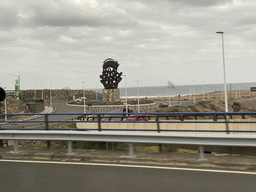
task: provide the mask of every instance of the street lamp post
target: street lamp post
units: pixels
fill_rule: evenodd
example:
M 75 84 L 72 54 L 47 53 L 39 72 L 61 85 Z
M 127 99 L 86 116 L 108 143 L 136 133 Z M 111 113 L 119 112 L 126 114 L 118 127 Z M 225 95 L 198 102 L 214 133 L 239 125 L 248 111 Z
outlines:
M 125 77 L 125 88 L 126 102 L 126 116 L 128 112 L 127 99 L 127 92 L 126 79 L 126 75 L 122 75 Z
M 205 100 L 204 94 L 205 96 L 204 89 L 204 80 L 203 82 L 203 100 Z
M 35 101 L 36 99 L 36 82 L 34 82 L 35 90 Z
M 52 108 L 52 101 L 51 90 L 51 86 L 52 82 L 50 82 L 50 108 Z
M 97 80 L 96 82 L 96 103 L 98 99 L 97 92 Z
M 227 96 L 226 81 L 225 65 L 225 61 L 224 48 L 224 40 L 223 36 L 224 32 L 215 32 L 222 35 L 222 45 L 223 59 L 223 63 L 224 79 L 224 84 L 225 100 L 225 112 L 228 112 L 228 105 Z M 226 125 L 227 134 L 229 134 L 228 121 L 228 117 L 229 116 L 225 115 Z
M 42 101 L 43 99 L 43 80 L 42 82 Z
M 5 98 L 5 121 L 7 121 L 7 95 Z M 6 89 L 6 87 L 3 88 Z
M 195 103 L 195 82 L 193 80 L 193 94 L 194 100 L 193 98 L 193 103 Z
M 207 84 L 208 96 L 208 101 L 210 98 L 209 94 L 210 94 L 209 84 Z
M 170 81 L 168 81 L 168 106 L 171 107 L 170 104 Z
M 83 84 L 83 94 L 84 108 L 84 113 L 86 113 L 85 102 L 85 91 L 84 82 L 82 82 Z
M 139 99 L 139 81 L 137 79 L 136 83 L 137 81 L 137 85 L 138 99 L 138 113 L 140 113 Z
M 169 101 L 168 106 L 171 107 L 172 105 L 171 99 L 170 96 L 170 92 L 172 91 L 170 91 L 173 87 L 174 89 L 174 84 L 172 82 L 168 81 L 168 85 L 169 95 Z
M 224 48 L 224 40 L 223 36 L 224 32 L 215 32 L 222 35 L 222 45 L 223 59 L 223 64 L 224 78 L 224 85 L 225 99 L 225 112 L 228 112 L 228 105 L 227 96 L 226 81 L 225 65 L 225 61 Z

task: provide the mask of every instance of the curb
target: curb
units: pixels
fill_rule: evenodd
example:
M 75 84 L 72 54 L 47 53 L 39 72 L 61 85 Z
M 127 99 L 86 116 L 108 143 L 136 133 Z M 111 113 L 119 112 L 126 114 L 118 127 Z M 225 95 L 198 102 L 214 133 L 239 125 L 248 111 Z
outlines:
M 98 153 L 102 152 L 98 150 L 88 150 L 80 151 L 76 152 L 71 155 L 66 153 L 61 150 L 57 152 L 49 151 L 43 149 L 43 151 L 40 149 L 33 152 L 24 150 L 18 153 L 14 153 L 11 151 L 0 152 L 0 159 L 25 160 L 31 160 L 54 161 L 60 161 L 83 162 L 100 163 L 121 164 L 142 165 L 170 167 L 178 167 L 199 168 L 212 169 L 235 170 L 241 170 L 245 171 L 256 172 L 256 162 L 248 159 L 244 158 L 243 162 L 229 162 L 224 156 L 214 161 L 215 155 L 205 155 L 206 159 L 209 158 L 209 161 L 198 161 L 198 155 L 179 154 L 173 153 L 169 154 L 169 158 L 164 157 L 160 158 L 158 153 L 157 157 L 151 157 L 155 154 L 147 154 L 139 152 L 134 152 L 139 156 L 131 157 L 127 156 L 127 152 L 120 152 L 116 154 L 110 150 L 107 154 L 87 154 L 93 152 Z M 250 167 L 254 168 L 254 170 L 249 170 Z M 102 153 L 106 153 L 108 151 L 103 151 Z M 176 159 L 172 158 L 176 155 Z M 231 158 L 237 158 L 232 156 Z M 178 158 L 180 155 L 181 159 Z
M 125 106 L 121 105 L 93 105 L 89 107 L 101 108 L 112 107 L 118 107 L 122 108 Z M 79 105 L 71 104 L 66 103 L 67 106 L 71 106 L 84 107 L 83 105 Z M 140 106 L 145 106 L 154 105 L 157 103 L 155 102 L 156 103 L 146 104 L 140 104 Z M 128 105 L 132 107 L 138 106 L 136 105 Z M 86 105 L 84 106 L 88 107 L 88 105 Z

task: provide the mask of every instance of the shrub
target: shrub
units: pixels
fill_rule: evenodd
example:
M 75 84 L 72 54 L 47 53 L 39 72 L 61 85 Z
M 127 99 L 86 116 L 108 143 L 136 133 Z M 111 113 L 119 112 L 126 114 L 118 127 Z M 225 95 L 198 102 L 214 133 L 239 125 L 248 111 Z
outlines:
M 209 107 L 211 110 L 216 111 L 217 111 L 217 109 L 215 105 L 214 104 L 210 104 Z
M 239 112 L 241 108 L 241 104 L 238 102 L 234 102 L 232 106 L 233 111 L 235 112 Z
M 169 107 L 169 112 L 181 112 L 181 110 L 179 108 L 175 107 L 171 107 L 170 109 Z
M 77 104 L 77 102 L 75 101 L 69 101 L 68 104 Z
M 202 108 L 207 108 L 206 102 L 207 103 L 209 102 L 205 101 L 200 101 L 196 104 L 199 106 L 204 107 Z

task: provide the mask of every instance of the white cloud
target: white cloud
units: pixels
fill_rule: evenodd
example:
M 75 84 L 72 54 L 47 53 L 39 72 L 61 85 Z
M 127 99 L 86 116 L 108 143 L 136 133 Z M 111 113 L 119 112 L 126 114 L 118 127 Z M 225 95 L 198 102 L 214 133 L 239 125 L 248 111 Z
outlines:
M 199 77 L 209 83 L 220 82 L 219 74 L 221 69 L 213 67 L 222 60 L 221 47 L 221 36 L 215 32 L 223 29 L 224 35 L 227 64 L 242 72 L 240 80 L 231 73 L 227 73 L 231 82 L 239 81 L 247 82 L 255 77 L 249 73 L 244 74 L 246 70 L 253 70 L 254 68 L 256 40 L 255 1 L 229 0 L 199 0 L 195 1 L 185 0 L 163 0 L 159 1 L 147 0 L 136 1 L 98 0 L 46 0 L 42 1 L 10 0 L 0 3 L 0 49 L 1 65 L 6 66 L 6 73 L 28 71 L 24 78 L 34 71 L 39 72 L 34 78 L 44 78 L 52 80 L 57 89 L 67 86 L 77 88 L 76 81 L 87 81 L 89 86 L 93 88 L 94 84 L 89 82 L 99 82 L 99 78 L 102 68 L 102 62 L 107 58 L 112 57 L 120 62 L 120 69 L 132 79 L 141 78 L 141 85 L 161 85 L 172 77 L 181 84 L 188 84 L 189 79 Z M 241 65 L 241 61 L 246 61 L 246 69 L 244 69 L 245 65 Z M 146 70 L 134 71 L 133 67 Z M 57 69 L 59 78 L 55 78 Z

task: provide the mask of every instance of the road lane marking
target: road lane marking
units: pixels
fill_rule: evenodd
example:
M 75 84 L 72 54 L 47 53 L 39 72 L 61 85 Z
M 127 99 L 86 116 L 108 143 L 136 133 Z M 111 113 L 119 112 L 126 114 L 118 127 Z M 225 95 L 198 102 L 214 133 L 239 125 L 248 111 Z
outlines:
M 207 169 L 189 168 L 170 167 L 152 166 L 135 165 L 119 164 L 115 164 L 97 163 L 93 163 L 75 162 L 66 162 L 48 161 L 39 161 L 21 160 L 8 160 L 0 159 L 0 162 L 4 162 L 23 163 L 48 164 L 52 164 L 71 165 L 78 165 L 97 166 L 102 166 L 117 167 L 136 168 L 143 168 L 154 169 L 173 170 L 194 171 L 203 172 L 224 173 L 241 174 L 256 175 L 256 172 L 237 171 L 219 170 Z

